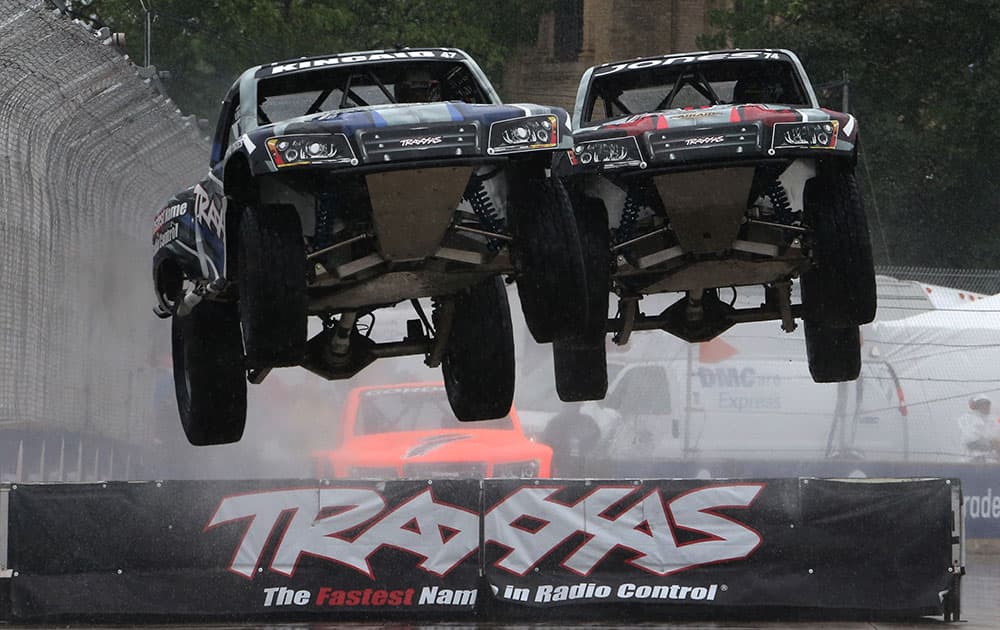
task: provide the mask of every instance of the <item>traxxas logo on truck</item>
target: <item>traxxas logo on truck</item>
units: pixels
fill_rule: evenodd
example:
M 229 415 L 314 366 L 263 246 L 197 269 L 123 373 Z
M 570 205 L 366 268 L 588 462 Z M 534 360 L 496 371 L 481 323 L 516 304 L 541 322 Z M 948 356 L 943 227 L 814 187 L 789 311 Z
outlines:
M 657 487 L 599 486 L 571 503 L 558 500 L 562 487 L 523 486 L 492 506 L 482 517 L 484 539 L 480 537 L 480 515 L 438 500 L 429 486 L 390 509 L 381 493 L 365 488 L 287 489 L 225 497 L 206 526 L 206 530 L 241 522 L 243 534 L 227 569 L 248 579 L 265 570 L 292 577 L 303 554 L 324 559 L 376 579 L 369 560 L 382 548 L 394 548 L 419 558 L 418 569 L 443 578 L 486 543 L 508 550 L 495 563 L 495 568 L 519 576 L 525 575 L 570 539 L 578 536 L 582 542 L 558 561 L 563 568 L 582 576 L 589 575 L 612 551 L 623 550 L 632 555 L 628 564 L 655 575 L 664 576 L 702 565 L 746 558 L 761 545 L 761 536 L 753 529 L 716 510 L 749 507 L 765 487 L 761 483 L 704 486 L 669 498 Z
M 404 138 L 399 141 L 400 147 L 421 146 L 434 145 L 443 142 L 443 136 L 424 136 L 426 137 Z

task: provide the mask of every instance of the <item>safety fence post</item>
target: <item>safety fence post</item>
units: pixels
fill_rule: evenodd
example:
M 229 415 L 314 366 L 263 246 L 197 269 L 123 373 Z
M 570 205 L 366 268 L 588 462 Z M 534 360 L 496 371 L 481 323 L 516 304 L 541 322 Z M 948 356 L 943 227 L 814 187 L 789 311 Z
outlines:
M 9 518 L 9 499 L 10 485 L 0 485 L 0 579 L 8 579 L 12 577 L 12 571 L 8 566 L 8 536 L 9 528 L 8 524 Z

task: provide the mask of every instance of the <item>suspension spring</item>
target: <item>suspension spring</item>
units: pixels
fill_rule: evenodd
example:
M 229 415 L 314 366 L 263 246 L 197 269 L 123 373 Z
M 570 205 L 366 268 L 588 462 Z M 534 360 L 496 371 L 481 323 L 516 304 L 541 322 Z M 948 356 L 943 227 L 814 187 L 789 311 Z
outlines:
M 766 193 L 775 211 L 777 222 L 789 225 L 796 223 L 786 190 L 776 178 L 768 186 Z
M 500 219 L 492 199 L 485 186 L 485 180 L 490 177 L 472 176 L 463 196 L 469 203 L 484 230 L 493 233 L 502 233 Z M 491 238 L 487 240 L 487 247 L 493 252 L 499 251 L 502 243 L 497 239 Z
M 631 238 L 636 223 L 638 218 L 640 208 L 639 189 L 634 185 L 630 185 L 627 190 L 626 199 L 624 203 L 621 220 L 616 236 L 615 244 L 619 244 Z
M 320 194 L 317 201 L 315 219 L 315 231 L 313 241 L 313 245 L 314 251 L 327 247 L 333 243 L 333 237 L 336 202 L 335 196 L 329 192 L 325 192 Z

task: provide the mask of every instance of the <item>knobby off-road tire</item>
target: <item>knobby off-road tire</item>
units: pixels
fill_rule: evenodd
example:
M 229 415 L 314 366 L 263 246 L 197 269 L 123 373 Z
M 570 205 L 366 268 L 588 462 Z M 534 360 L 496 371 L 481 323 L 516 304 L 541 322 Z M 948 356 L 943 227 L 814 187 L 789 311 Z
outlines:
M 861 366 L 860 333 L 858 325 L 844 328 L 833 327 L 807 320 L 804 323 L 805 342 L 809 372 L 816 383 L 828 383 L 850 381 L 858 378 Z
M 805 219 L 813 229 L 812 244 L 814 267 L 802 275 L 801 284 L 803 304 L 807 313 L 807 318 L 827 326 L 846 328 L 872 322 L 876 313 L 876 289 L 871 244 L 861 194 L 852 168 L 846 163 L 831 162 L 819 165 L 818 175 L 806 184 L 805 197 Z
M 606 333 L 609 299 L 611 265 L 610 242 L 607 213 L 602 201 L 591 198 L 583 198 L 576 202 L 576 219 L 585 266 L 587 295 L 586 305 L 587 313 L 578 333 L 553 340 L 554 372 L 558 397 L 565 402 L 571 402 L 603 399 L 607 392 Z
M 282 204 L 269 204 L 256 207 L 251 205 L 245 209 L 239 225 L 238 272 L 240 296 L 239 305 L 247 363 L 250 367 L 278 367 L 299 365 L 304 355 L 307 331 L 306 259 L 301 223 L 294 206 Z
M 515 169 L 510 180 L 509 212 L 513 241 L 513 254 L 517 275 L 517 290 L 528 329 L 537 343 L 548 343 L 557 338 L 575 334 L 586 317 L 585 267 L 572 205 L 564 187 L 557 178 L 520 177 Z
M 454 320 L 442 362 L 442 371 L 449 402 L 457 418 L 462 421 L 475 421 L 499 418 L 508 414 L 513 403 L 515 375 L 514 342 L 509 305 L 504 283 L 500 277 L 494 277 L 461 292 L 455 298 Z
M 175 392 L 182 426 L 189 443 L 198 446 L 232 443 L 240 440 L 244 431 L 247 408 L 247 386 L 238 309 L 235 303 L 205 301 L 200 302 L 186 317 L 172 317 L 172 349 Z

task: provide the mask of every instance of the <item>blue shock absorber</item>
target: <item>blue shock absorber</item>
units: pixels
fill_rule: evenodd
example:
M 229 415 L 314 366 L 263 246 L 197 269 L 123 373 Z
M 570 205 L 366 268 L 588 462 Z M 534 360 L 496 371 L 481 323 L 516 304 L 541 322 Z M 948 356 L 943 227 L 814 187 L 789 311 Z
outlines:
M 621 220 L 615 237 L 616 244 L 623 242 L 631 238 L 636 222 L 637 222 L 640 208 L 639 191 L 637 187 L 633 184 L 628 186 L 626 193 L 626 199 L 624 203 Z
M 492 199 L 484 184 L 485 180 L 490 178 L 490 174 L 484 177 L 473 175 L 463 195 L 464 199 L 468 201 L 484 230 L 494 233 L 502 233 L 499 216 Z M 498 239 L 491 238 L 487 240 L 487 245 L 491 252 L 496 252 L 502 247 Z
M 327 247 L 333 243 L 333 236 L 336 205 L 336 199 L 333 193 L 329 192 L 323 192 L 318 197 L 316 208 L 315 221 L 315 230 L 313 242 L 314 249 L 317 250 Z

